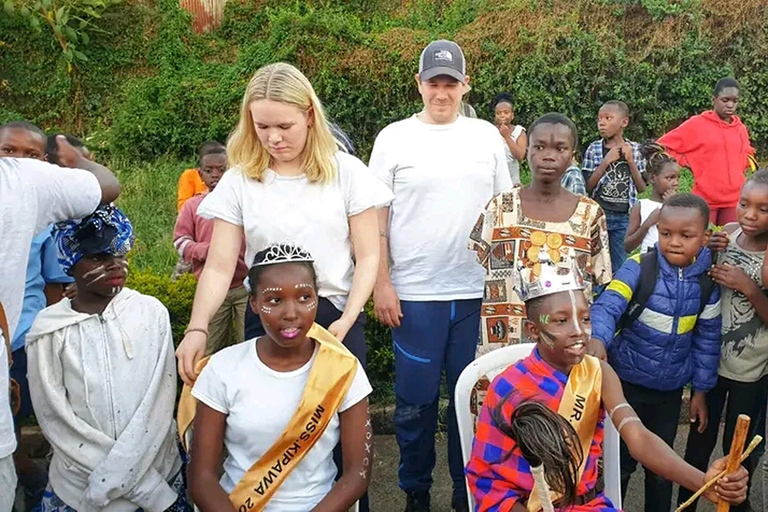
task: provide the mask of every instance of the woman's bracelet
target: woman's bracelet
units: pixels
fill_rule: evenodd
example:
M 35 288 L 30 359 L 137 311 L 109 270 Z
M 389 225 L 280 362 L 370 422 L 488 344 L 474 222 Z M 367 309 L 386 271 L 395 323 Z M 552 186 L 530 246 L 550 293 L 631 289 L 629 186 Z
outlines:
M 204 333 L 207 338 L 209 335 L 209 333 L 207 329 L 201 328 L 187 328 L 184 332 L 185 337 L 188 333 L 193 332 L 199 332 Z

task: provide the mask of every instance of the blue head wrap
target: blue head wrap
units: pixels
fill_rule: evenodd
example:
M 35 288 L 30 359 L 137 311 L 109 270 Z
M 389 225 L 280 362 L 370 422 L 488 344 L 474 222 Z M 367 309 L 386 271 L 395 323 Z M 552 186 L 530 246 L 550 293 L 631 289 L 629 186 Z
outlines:
M 58 260 L 63 270 L 68 274 L 76 263 L 85 256 L 106 253 L 118 256 L 125 256 L 130 250 L 135 239 L 133 228 L 129 220 L 121 210 L 111 205 L 101 206 L 92 214 L 80 220 L 70 220 L 62 222 L 56 224 L 53 234 L 58 251 Z

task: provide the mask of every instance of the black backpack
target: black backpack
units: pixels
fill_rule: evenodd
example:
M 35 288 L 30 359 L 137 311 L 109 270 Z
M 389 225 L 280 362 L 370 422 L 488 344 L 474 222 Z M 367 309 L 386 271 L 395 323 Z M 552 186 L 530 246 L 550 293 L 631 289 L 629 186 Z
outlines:
M 640 315 L 645 308 L 646 304 L 654 289 L 658 279 L 659 271 L 658 254 L 656 249 L 652 248 L 647 252 L 640 255 L 640 278 L 638 287 L 633 294 L 631 299 L 625 312 L 622 316 L 617 327 L 617 331 L 622 329 L 630 325 L 637 320 Z M 707 304 L 715 284 L 707 273 L 703 273 L 698 277 L 700 288 L 700 306 L 697 315 L 701 315 Z

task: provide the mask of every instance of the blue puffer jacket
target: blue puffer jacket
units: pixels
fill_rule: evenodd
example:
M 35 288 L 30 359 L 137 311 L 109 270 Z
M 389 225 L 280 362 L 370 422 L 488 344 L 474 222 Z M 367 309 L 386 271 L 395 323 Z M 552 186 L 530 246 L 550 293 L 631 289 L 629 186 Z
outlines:
M 613 280 L 595 302 L 591 309 L 593 337 L 604 343 L 609 355 L 609 362 L 622 380 L 656 390 L 676 390 L 692 381 L 694 390 L 707 392 L 716 384 L 720 350 L 721 323 L 719 286 L 713 286 L 712 292 L 701 315 L 697 317 L 700 306 L 700 294 L 699 275 L 708 271 L 712 260 L 709 249 L 703 248 L 694 263 L 684 268 L 674 267 L 658 252 L 659 276 L 652 294 L 638 319 L 615 335 L 617 326 L 640 280 L 640 255 L 631 256 L 615 275 Z

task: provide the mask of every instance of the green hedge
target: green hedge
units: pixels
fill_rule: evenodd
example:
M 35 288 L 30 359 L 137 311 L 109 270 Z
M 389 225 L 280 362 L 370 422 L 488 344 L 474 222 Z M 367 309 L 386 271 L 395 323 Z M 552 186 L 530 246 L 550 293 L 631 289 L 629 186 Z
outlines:
M 54 126 L 89 135 L 113 156 L 146 161 L 161 155 L 188 157 L 203 139 L 224 138 L 236 121 L 240 97 L 250 76 L 260 66 L 280 59 L 295 63 L 310 77 L 333 117 L 350 132 L 366 155 L 376 134 L 385 124 L 413 113 L 419 106 L 413 80 L 419 52 L 432 37 L 454 37 L 466 50 L 473 89 L 469 98 L 481 115 L 490 116 L 486 106 L 495 92 L 509 89 L 515 94 L 519 121 L 525 124 L 544 111 L 560 110 L 574 117 L 586 141 L 596 136 L 594 119 L 599 103 L 613 97 L 625 100 L 635 112 L 629 134 L 636 140 L 656 136 L 688 116 L 709 106 L 713 82 L 725 75 L 735 75 L 742 81 L 744 101 L 742 112 L 760 151 L 765 151 L 768 132 L 768 98 L 763 92 L 768 84 L 768 12 L 759 0 L 728 2 L 724 0 L 415 0 L 396 2 L 381 0 L 312 1 L 232 0 L 227 4 L 223 25 L 215 34 L 195 35 L 190 30 L 190 16 L 178 7 L 178 0 L 131 0 L 103 18 L 103 34 L 95 34 L 85 52 L 90 60 L 68 76 L 50 34 L 36 35 L 6 15 L 0 22 L 0 118 L 25 116 L 49 128 Z

